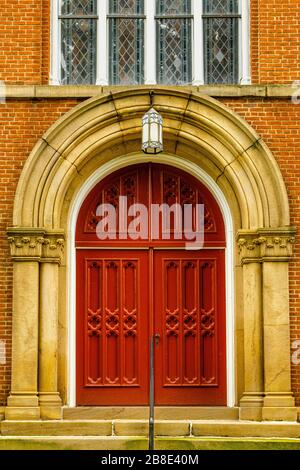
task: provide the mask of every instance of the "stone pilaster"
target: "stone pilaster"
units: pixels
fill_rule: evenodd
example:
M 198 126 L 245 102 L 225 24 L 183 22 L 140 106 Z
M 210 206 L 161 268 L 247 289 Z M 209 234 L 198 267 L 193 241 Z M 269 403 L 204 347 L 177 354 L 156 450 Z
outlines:
M 259 253 L 260 241 L 250 235 L 246 238 L 240 236 L 238 240 L 241 261 L 243 268 L 243 294 L 244 316 L 244 365 L 245 389 L 242 397 L 240 401 L 240 419 L 245 420 L 262 420 L 262 410 L 264 393 L 263 370 L 263 330 L 262 307 L 262 271 Z
M 38 328 L 39 306 L 39 262 L 42 252 L 42 243 L 44 232 L 37 230 L 9 230 L 9 240 L 13 262 L 13 323 L 12 346 L 12 374 L 11 391 L 7 401 L 7 405 L 4 418 L 13 420 L 24 419 L 40 419 L 40 410 L 38 404 Z
M 291 227 L 275 229 L 262 229 L 252 233 L 239 232 L 239 244 L 242 261 L 245 265 L 254 259 L 261 263 L 262 269 L 262 277 L 261 288 L 262 296 L 261 300 L 263 313 L 262 320 L 263 329 L 264 373 L 264 397 L 262 415 L 262 420 L 297 420 L 297 414 L 294 399 L 291 391 L 290 354 L 289 292 L 288 264 L 293 252 L 295 229 Z M 247 301 L 244 312 L 247 317 Z M 248 350 L 246 345 L 245 352 Z
M 13 279 L 13 326 L 12 349 L 12 374 L 11 391 L 7 401 L 7 406 L 5 410 L 5 418 L 12 420 L 31 420 L 40 419 L 40 401 L 38 395 L 39 380 L 38 375 L 38 365 L 41 360 L 39 356 L 39 347 L 42 343 L 40 333 L 49 327 L 51 322 L 52 326 L 51 331 L 57 343 L 57 320 L 57 306 L 56 295 L 53 300 L 51 295 L 46 296 L 45 280 L 41 282 L 42 291 L 40 297 L 40 264 L 42 260 L 54 262 L 58 266 L 64 239 L 61 234 L 48 234 L 44 229 L 20 228 L 13 228 L 8 230 L 8 239 L 14 266 Z M 48 313 L 56 318 L 47 319 L 45 324 L 45 315 L 40 322 L 40 311 L 41 297 L 43 298 L 42 305 L 49 301 Z M 54 383 L 56 379 L 56 366 L 49 367 L 52 359 L 56 364 L 57 346 L 52 344 L 51 353 L 55 352 L 53 357 L 49 357 L 48 371 L 55 376 Z M 55 267 L 48 279 L 48 293 L 53 282 L 56 292 L 58 283 Z
M 58 296 L 59 286 L 58 282 L 59 270 L 59 265 L 63 256 L 64 240 L 61 234 L 49 234 L 44 238 L 42 255 L 40 267 L 40 314 L 39 337 L 39 400 L 41 416 L 42 419 L 61 419 L 62 415 L 62 403 L 57 388 L 57 362 L 58 340 Z

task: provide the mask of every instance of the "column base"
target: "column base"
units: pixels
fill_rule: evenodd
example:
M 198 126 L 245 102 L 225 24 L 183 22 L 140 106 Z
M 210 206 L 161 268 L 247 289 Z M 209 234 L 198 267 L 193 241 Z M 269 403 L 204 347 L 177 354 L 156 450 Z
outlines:
M 264 404 L 262 414 L 263 420 L 268 421 L 297 421 L 297 409 L 295 406 L 295 400 L 291 393 L 287 392 L 280 393 L 276 393 L 268 392 L 264 399 Z
M 36 394 L 31 394 L 23 393 L 17 394 L 13 393 L 8 397 L 7 401 L 7 405 L 5 409 L 5 420 L 40 420 L 40 408 L 38 402 L 38 398 Z
M 19 420 L 23 421 L 28 420 L 40 420 L 40 408 L 38 407 L 6 407 L 5 412 L 5 420 Z
M 297 408 L 295 407 L 263 407 L 262 414 L 262 419 L 265 421 L 291 421 L 296 422 L 297 420 Z
M 249 392 L 244 394 L 240 401 L 239 418 L 241 420 L 262 421 L 262 410 L 264 399 L 264 394 L 259 392 Z
M 41 392 L 39 395 L 40 415 L 42 420 L 58 420 L 62 419 L 62 402 L 60 398 L 58 393 L 45 393 Z

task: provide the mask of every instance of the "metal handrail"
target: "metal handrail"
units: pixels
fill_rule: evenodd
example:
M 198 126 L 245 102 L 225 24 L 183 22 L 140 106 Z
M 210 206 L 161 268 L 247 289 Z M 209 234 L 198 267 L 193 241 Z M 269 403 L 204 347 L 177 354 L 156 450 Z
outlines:
M 154 390 L 154 351 L 155 337 L 153 336 L 151 337 L 150 338 L 150 366 L 149 399 L 149 450 L 154 450 L 154 425 L 155 421 L 154 412 L 155 405 Z

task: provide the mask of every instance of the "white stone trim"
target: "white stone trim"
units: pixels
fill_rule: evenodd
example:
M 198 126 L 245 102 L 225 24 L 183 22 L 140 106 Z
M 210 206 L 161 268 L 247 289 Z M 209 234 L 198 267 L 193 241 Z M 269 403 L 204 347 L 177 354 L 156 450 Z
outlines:
M 50 23 L 51 27 L 50 32 L 50 70 L 49 85 L 60 85 L 60 75 L 59 71 L 60 67 L 60 36 L 58 16 L 59 10 L 59 0 L 51 0 L 50 9 Z
M 235 370 L 234 313 L 234 282 L 233 269 L 234 265 L 233 254 L 234 241 L 233 230 L 233 222 L 229 206 L 222 192 L 214 180 L 207 174 L 196 164 L 180 157 L 166 154 L 161 154 L 158 161 L 157 157 L 143 155 L 139 153 L 132 155 L 118 157 L 104 164 L 92 174 L 79 190 L 71 206 L 68 230 L 68 280 L 67 284 L 68 338 L 68 406 L 76 406 L 76 265 L 75 232 L 78 214 L 81 206 L 88 194 L 97 183 L 108 175 L 121 168 L 134 164 L 153 161 L 159 163 L 170 165 L 178 168 L 191 174 L 202 182 L 211 191 L 218 203 L 222 212 L 224 219 L 226 234 L 227 245 L 226 252 L 226 338 L 227 372 L 227 406 L 231 407 L 235 406 L 236 397 L 235 388 Z
M 239 54 L 240 58 L 239 62 L 240 66 L 241 85 L 247 85 L 251 84 L 250 57 L 250 7 L 249 0 L 240 0 L 240 9 L 242 17 L 239 37 L 239 47 L 240 51 Z
M 123 91 L 125 87 L 109 86 L 104 88 L 94 85 L 81 86 L 71 85 L 50 86 L 48 85 L 7 85 L 1 88 L 5 99 L 30 99 L 77 98 L 89 98 L 103 94 L 103 96 L 110 92 Z M 175 88 L 179 91 L 187 92 L 191 91 L 217 98 L 224 97 L 236 97 L 240 98 L 245 97 L 276 98 L 284 100 L 290 100 L 295 92 L 295 88 L 290 85 L 245 85 L 241 87 L 240 85 L 204 85 L 200 86 L 179 86 Z M 128 92 L 132 89 L 139 90 L 142 86 L 129 87 Z M 166 90 L 166 85 L 162 87 Z
M 155 12 L 155 2 L 152 0 L 145 0 L 145 12 L 146 16 L 145 25 L 145 48 L 144 52 L 145 56 L 144 66 L 145 80 L 145 85 L 149 85 L 156 84 L 156 35 Z
M 97 0 L 97 12 L 98 16 L 97 27 L 97 59 L 96 71 L 97 69 L 96 85 L 101 85 L 103 86 L 108 85 L 108 46 L 107 21 L 107 2 L 102 0 Z M 101 51 L 101 54 L 98 52 Z
M 203 32 L 203 21 L 202 17 L 203 9 L 203 2 L 202 0 L 198 2 L 193 0 L 193 13 L 194 17 L 193 24 L 193 41 L 192 45 L 193 75 L 193 80 L 192 84 L 195 86 L 204 85 L 204 55 Z

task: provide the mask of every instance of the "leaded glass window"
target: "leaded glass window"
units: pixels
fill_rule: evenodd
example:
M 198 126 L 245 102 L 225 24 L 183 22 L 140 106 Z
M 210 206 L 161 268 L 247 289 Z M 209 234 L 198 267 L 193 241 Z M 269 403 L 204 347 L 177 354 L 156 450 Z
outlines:
M 192 80 L 192 25 L 191 0 L 156 0 L 156 37 L 157 51 L 157 83 L 172 85 L 178 85 L 190 83 Z
M 144 13 L 144 0 L 109 0 L 109 13 L 108 17 L 109 25 L 109 80 L 111 84 L 117 85 L 144 84 L 144 22 L 145 18 Z
M 52 28 L 54 37 L 61 39 L 53 41 L 51 59 L 51 83 L 83 85 L 92 84 L 103 85 L 135 85 L 148 84 L 185 85 L 250 83 L 249 56 L 249 0 L 51 0 L 53 13 Z
M 204 68 L 205 82 L 209 84 L 231 84 L 239 82 L 239 46 L 238 42 L 239 34 L 239 23 L 241 15 L 239 13 L 239 0 L 203 0 L 204 44 Z
M 61 84 L 93 84 L 96 80 L 96 58 L 97 14 L 97 0 L 60 0 L 60 7 L 59 17 L 61 36 Z

